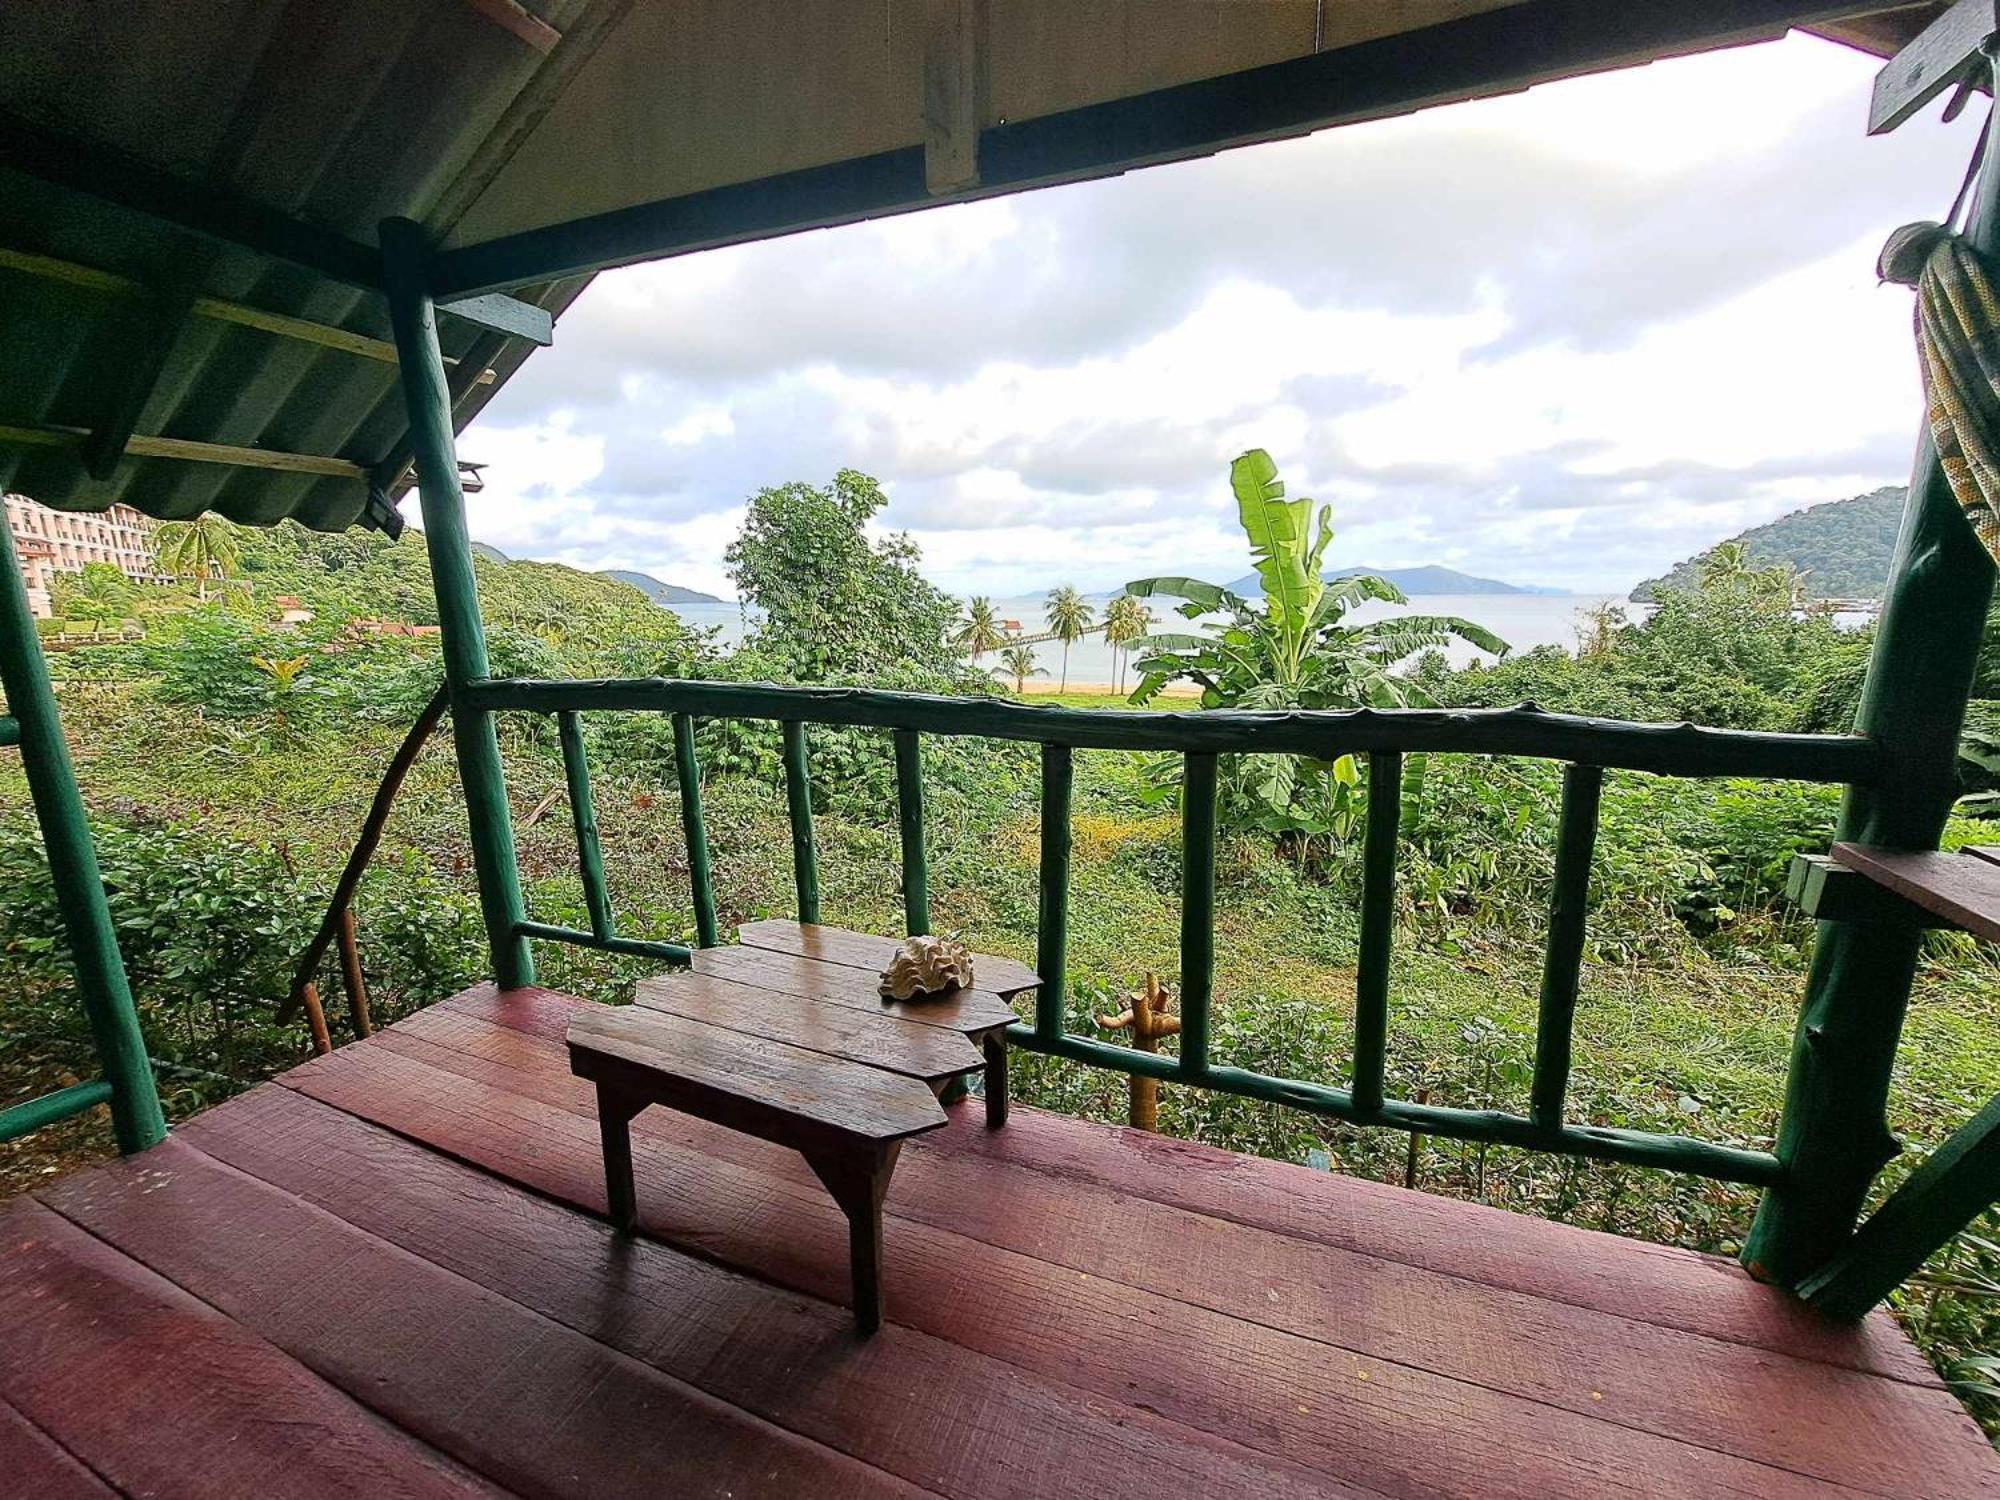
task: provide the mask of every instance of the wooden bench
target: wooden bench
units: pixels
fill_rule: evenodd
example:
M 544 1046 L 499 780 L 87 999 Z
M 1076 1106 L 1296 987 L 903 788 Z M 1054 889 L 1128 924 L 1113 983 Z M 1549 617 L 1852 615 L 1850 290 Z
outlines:
M 632 1008 L 584 1007 L 566 1032 L 571 1070 L 596 1084 L 610 1218 L 624 1232 L 636 1225 L 629 1121 L 650 1104 L 665 1106 L 799 1150 L 848 1218 L 854 1313 L 864 1337 L 882 1321 L 881 1208 L 903 1139 L 948 1123 L 938 1096 L 965 1077 L 985 1073 L 988 1125 L 1006 1120 L 1005 1029 L 1017 1016 L 996 990 L 968 989 L 933 1001 L 885 1002 L 876 991 L 877 973 L 895 946 L 892 940 L 795 923 L 753 923 L 742 929 L 745 947 L 700 950 L 691 970 L 641 982 Z M 1011 986 L 1014 994 L 1035 986 L 1035 976 L 1019 964 L 974 955 L 975 980 Z

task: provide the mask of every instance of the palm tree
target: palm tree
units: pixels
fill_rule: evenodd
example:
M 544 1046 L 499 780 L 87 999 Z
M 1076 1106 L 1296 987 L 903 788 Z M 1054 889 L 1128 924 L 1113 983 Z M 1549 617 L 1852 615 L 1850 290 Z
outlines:
M 975 664 L 985 652 L 996 650 L 1005 643 L 1006 635 L 1000 626 L 990 598 L 976 595 L 969 601 L 966 618 L 954 632 L 953 639 L 955 643 L 966 649 Z
M 1110 601 L 1107 607 L 1103 626 L 1106 641 L 1113 649 L 1117 691 L 1122 694 L 1127 644 L 1146 635 L 1154 621 L 1150 611 L 1139 599 L 1122 593 Z
M 230 522 L 212 513 L 205 513 L 191 520 L 163 523 L 154 534 L 154 555 L 162 570 L 178 578 L 193 578 L 197 583 L 197 600 L 205 601 L 207 584 L 211 578 L 225 580 L 235 573 L 240 555 Z
M 997 676 L 1012 676 L 1017 694 L 1024 692 L 1026 679 L 1034 675 L 1046 675 L 1045 670 L 1039 667 L 1034 649 L 1026 644 L 1009 645 L 1000 652 L 1000 665 L 990 670 Z
M 1071 645 L 1089 631 L 1093 623 L 1094 610 L 1073 586 L 1063 585 L 1048 593 L 1046 619 L 1050 632 L 1063 643 L 1063 664 L 1059 691 L 1066 692 L 1068 659 Z

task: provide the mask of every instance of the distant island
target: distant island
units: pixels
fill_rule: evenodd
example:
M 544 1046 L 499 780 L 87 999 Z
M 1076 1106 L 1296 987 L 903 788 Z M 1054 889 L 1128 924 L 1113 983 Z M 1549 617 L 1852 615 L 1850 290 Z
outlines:
M 606 578 L 637 589 L 655 604 L 665 607 L 680 604 L 727 603 L 715 595 L 664 582 L 646 573 L 629 570 L 603 570 L 588 575 Z M 518 561 L 490 544 L 475 541 L 470 546 L 474 554 L 495 565 L 505 565 Z
M 1802 574 L 1806 598 L 1879 599 L 1885 589 L 1907 490 L 1901 486 L 1889 486 L 1853 498 L 1811 506 L 1727 539 L 1743 544 L 1752 563 L 1764 566 L 1788 564 Z M 1694 588 L 1701 564 L 1715 550 L 1711 548 L 1680 562 L 1666 575 L 1637 584 L 1630 596 L 1636 602 L 1652 602 L 1658 590 Z
M 1502 581 L 1470 575 L 1438 564 L 1402 568 L 1351 567 L 1326 574 L 1328 581 L 1363 574 L 1380 577 L 1408 596 L 1439 595 L 1564 595 L 1568 590 L 1510 584 Z M 1262 591 L 1258 575 L 1252 572 L 1226 585 L 1233 592 L 1247 595 Z

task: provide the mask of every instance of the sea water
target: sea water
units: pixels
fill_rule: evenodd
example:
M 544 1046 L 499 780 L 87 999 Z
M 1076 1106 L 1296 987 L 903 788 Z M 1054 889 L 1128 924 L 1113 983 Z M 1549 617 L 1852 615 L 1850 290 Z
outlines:
M 1486 628 L 1520 653 L 1545 644 L 1575 651 L 1585 615 L 1607 603 L 1617 604 L 1634 623 L 1645 618 L 1651 607 L 1608 595 L 1421 595 L 1400 606 L 1370 601 L 1349 612 L 1347 622 L 1362 623 L 1407 614 L 1456 616 Z M 719 644 L 731 646 L 741 639 L 756 617 L 734 603 L 674 605 L 673 611 L 693 626 L 717 629 Z M 1076 641 L 1069 649 L 1068 680 L 1072 685 L 1111 683 L 1114 675 L 1112 652 L 1099 633 Z M 994 599 L 996 617 L 1019 623 L 1024 637 L 1046 633 L 1044 598 Z M 1034 646 L 1038 663 L 1047 675 L 1033 680 L 1044 688 L 1055 683 L 1062 671 L 1062 643 L 1050 641 Z M 1444 649 L 1454 667 L 1492 658 L 1465 643 L 1455 642 Z M 1159 628 L 1187 628 L 1168 601 L 1150 600 Z M 1093 613 L 1101 619 L 1105 602 L 1092 600 Z M 990 654 L 983 664 L 997 664 Z

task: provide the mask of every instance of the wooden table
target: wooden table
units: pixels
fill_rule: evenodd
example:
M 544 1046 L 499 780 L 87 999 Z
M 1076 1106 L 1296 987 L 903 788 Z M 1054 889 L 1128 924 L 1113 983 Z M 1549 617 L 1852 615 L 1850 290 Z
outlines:
M 642 981 L 631 1008 L 586 1007 L 571 1021 L 566 1035 L 572 1072 L 595 1083 L 611 1220 L 623 1231 L 633 1228 L 637 1211 L 628 1125 L 648 1105 L 659 1104 L 799 1150 L 848 1218 L 854 1313 L 864 1336 L 881 1324 L 881 1206 L 903 1140 L 948 1123 L 938 1096 L 968 1075 L 985 1073 L 987 1125 L 1004 1125 L 1007 1109 L 1004 1029 L 1018 1018 L 1006 999 L 1039 983 L 1031 970 L 1011 960 L 974 955 L 976 987 L 931 1000 L 886 1001 L 877 993 L 878 975 L 897 945 L 894 939 L 790 922 L 758 922 L 739 929 L 743 946 L 698 951 L 691 970 Z

